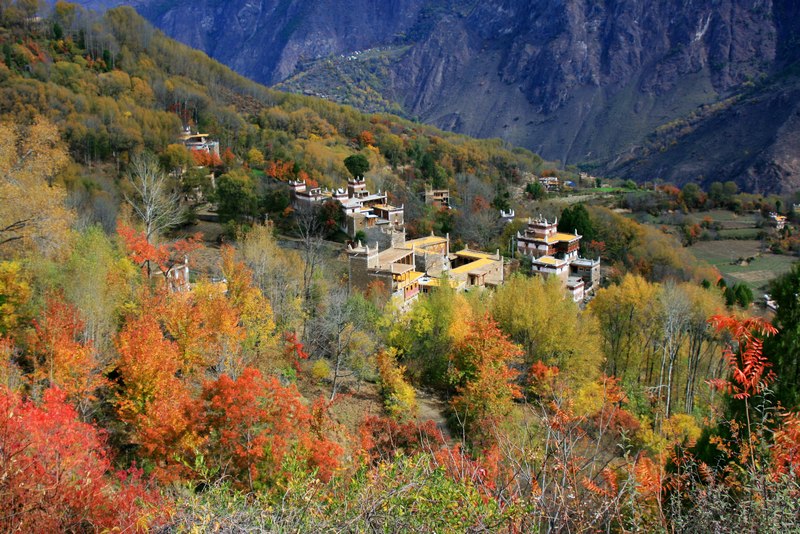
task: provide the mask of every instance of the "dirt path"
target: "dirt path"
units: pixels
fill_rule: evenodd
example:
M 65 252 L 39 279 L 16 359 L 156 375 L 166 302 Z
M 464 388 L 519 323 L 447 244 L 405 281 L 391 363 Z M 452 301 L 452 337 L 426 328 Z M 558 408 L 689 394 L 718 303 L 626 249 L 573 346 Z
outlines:
M 415 390 L 417 396 L 418 412 L 417 421 L 422 422 L 430 420 L 434 422 L 447 440 L 449 441 L 451 437 L 447 424 L 445 415 L 446 403 L 432 393 L 420 390 Z

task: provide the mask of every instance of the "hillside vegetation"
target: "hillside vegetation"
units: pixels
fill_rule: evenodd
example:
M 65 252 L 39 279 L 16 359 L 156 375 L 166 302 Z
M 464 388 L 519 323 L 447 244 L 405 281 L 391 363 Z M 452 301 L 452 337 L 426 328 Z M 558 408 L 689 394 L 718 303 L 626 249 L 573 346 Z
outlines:
M 94 196 L 113 189 L 92 171 L 98 164 L 113 164 L 117 171 L 123 170 L 131 154 L 143 149 L 161 153 L 176 140 L 185 124 L 219 139 L 223 150 L 242 160 L 254 148 L 261 154 L 254 165 L 268 169 L 271 162 L 288 168 L 279 178 L 304 176 L 323 185 L 342 185 L 347 172 L 342 163 L 346 155 L 361 151 L 368 155 L 385 188 L 406 186 L 421 191 L 425 182 L 443 186 L 454 185 L 457 174 L 474 174 L 489 185 L 539 168 L 543 160 L 528 151 L 510 148 L 498 140 L 476 140 L 444 132 L 387 115 L 367 115 L 323 100 L 277 92 L 248 81 L 203 54 L 166 38 L 128 7 L 114 9 L 101 16 L 70 4 L 58 3 L 52 18 L 26 23 L 24 14 L 8 9 L 4 10 L 2 84 L 0 91 L 0 113 L 28 122 L 36 115 L 45 116 L 58 126 L 73 159 L 90 169 L 75 170 L 68 179 L 81 183 Z

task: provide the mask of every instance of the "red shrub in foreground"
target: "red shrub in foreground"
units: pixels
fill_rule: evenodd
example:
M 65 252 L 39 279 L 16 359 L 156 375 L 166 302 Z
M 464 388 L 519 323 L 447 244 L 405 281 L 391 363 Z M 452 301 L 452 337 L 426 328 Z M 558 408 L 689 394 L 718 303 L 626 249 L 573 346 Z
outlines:
M 0 392 L 0 508 L 0 531 L 43 532 L 99 530 L 117 527 L 123 530 L 143 530 L 162 519 L 159 494 L 146 488 L 137 469 L 114 474 L 102 434 L 96 427 L 79 421 L 75 409 L 67 403 L 65 393 L 56 389 L 46 390 L 42 404 L 22 400 L 19 395 L 2 388 Z

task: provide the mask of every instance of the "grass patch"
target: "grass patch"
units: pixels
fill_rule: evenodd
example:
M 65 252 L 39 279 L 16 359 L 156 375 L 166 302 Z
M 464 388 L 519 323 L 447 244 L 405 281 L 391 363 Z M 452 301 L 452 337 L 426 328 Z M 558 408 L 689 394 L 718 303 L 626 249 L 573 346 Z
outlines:
M 761 230 L 757 228 L 724 228 L 717 231 L 722 241 L 729 240 L 757 240 L 759 234 Z

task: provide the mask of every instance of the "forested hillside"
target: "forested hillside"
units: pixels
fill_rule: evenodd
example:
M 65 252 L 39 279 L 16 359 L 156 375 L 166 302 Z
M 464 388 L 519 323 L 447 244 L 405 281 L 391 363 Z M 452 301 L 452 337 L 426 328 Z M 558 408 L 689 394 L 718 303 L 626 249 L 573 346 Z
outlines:
M 164 37 L 128 7 L 110 11 L 102 16 L 62 3 L 57 6 L 52 20 L 5 27 L 3 82 L 0 95 L 0 112 L 29 121 L 36 115 L 45 116 L 58 126 L 73 159 L 90 170 L 74 171 L 68 179 L 83 183 L 90 201 L 114 192 L 112 186 L 104 182 L 108 172 L 94 170 L 110 163 L 122 170 L 131 153 L 143 148 L 160 153 L 177 140 L 184 124 L 218 138 L 224 151 L 257 167 L 285 180 L 302 175 L 324 186 L 341 186 L 347 173 L 342 163 L 345 156 L 362 149 L 370 157 L 378 185 L 397 194 L 399 203 L 423 189 L 425 183 L 445 186 L 453 184 L 457 173 L 478 175 L 491 202 L 494 198 L 496 181 L 519 178 L 523 172 L 539 170 L 541 158 L 521 149 L 513 149 L 498 141 L 478 141 L 384 115 L 365 115 L 347 107 L 266 89 L 241 77 L 202 54 Z M 262 183 L 248 183 L 255 195 L 263 194 Z M 24 16 L 8 8 L 3 17 Z M 113 222 L 114 213 L 101 215 Z M 107 201 L 99 209 L 110 209 Z
M 510 184 L 545 165 L 539 157 L 496 141 L 477 141 L 383 115 L 368 115 L 322 101 L 268 91 L 155 31 L 128 7 L 99 16 L 60 2 L 53 13 L 37 17 L 34 4 L 22 0 L 2 5 L 0 98 L 0 529 L 10 531 L 373 531 L 398 532 L 676 531 L 787 531 L 798 526 L 800 419 L 797 414 L 797 269 L 775 283 L 779 330 L 750 314 L 749 302 L 727 302 L 716 271 L 694 260 L 673 238 L 603 207 L 570 206 L 561 212 L 562 232 L 580 232 L 609 266 L 606 284 L 585 309 L 566 297 L 558 281 L 514 274 L 494 291 L 455 292 L 445 280 L 404 311 L 381 299 L 379 288 L 349 292 L 338 244 L 328 242 L 337 210 L 296 211 L 289 205 L 286 183 L 291 177 L 341 187 L 348 157 L 355 155 L 371 186 L 406 204 L 410 233 L 452 230 L 464 243 L 491 244 L 519 227 L 497 223 Z M 226 228 L 227 244 L 208 240 L 196 231 L 193 210 L 211 200 Z M 186 125 L 220 139 L 221 157 L 190 151 L 176 140 Z M 417 200 L 425 185 L 452 187 L 457 209 L 433 208 Z
M 480 137 L 497 137 L 569 164 L 595 164 L 606 174 L 643 181 L 659 178 L 679 184 L 734 180 L 745 192 L 794 192 L 798 183 L 798 95 L 797 56 L 800 15 L 794 0 L 749 0 L 702 2 L 621 0 L 611 3 L 541 0 L 487 0 L 480 2 L 454 2 L 450 0 L 351 0 L 343 10 L 337 0 L 320 0 L 311 4 L 300 0 L 230 1 L 223 10 L 216 1 L 84 0 L 87 5 L 129 4 L 172 37 L 201 50 L 252 79 L 304 94 L 314 94 L 369 110 L 395 110 L 445 129 Z

